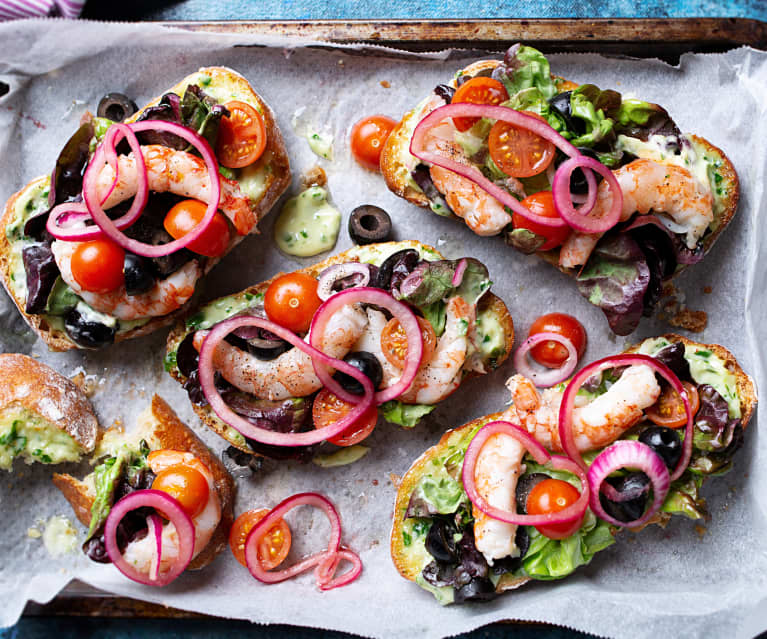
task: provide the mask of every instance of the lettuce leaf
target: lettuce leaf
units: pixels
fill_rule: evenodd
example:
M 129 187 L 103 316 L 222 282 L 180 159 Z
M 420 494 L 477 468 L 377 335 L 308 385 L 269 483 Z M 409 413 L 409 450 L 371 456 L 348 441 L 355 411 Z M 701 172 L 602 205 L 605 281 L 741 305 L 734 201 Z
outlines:
M 549 62 L 541 52 L 532 47 L 521 45 L 515 45 L 508 50 L 504 59 L 505 71 L 500 77 L 510 97 L 523 90 L 533 87 L 537 89 L 548 99 L 554 96 L 558 92 L 551 76 Z
M 440 472 L 438 477 L 431 474 L 426 474 L 420 477 L 411 495 L 406 514 L 406 518 L 419 517 L 427 517 L 438 514 L 450 515 L 456 512 L 461 505 L 468 502 L 468 498 L 465 493 L 461 482 Z
M 381 405 L 382 413 L 385 419 L 390 422 L 408 428 L 414 427 L 420 420 L 424 416 L 433 411 L 436 406 L 432 405 L 406 404 L 396 400 L 391 400 Z
M 532 527 L 528 527 L 528 534 L 530 538 L 530 546 L 522 562 L 521 574 L 542 580 L 550 580 L 562 578 L 570 574 L 578 567 L 589 563 L 595 553 L 615 543 L 609 523 L 599 519 L 588 510 L 582 526 L 574 535 L 562 540 L 549 539 Z

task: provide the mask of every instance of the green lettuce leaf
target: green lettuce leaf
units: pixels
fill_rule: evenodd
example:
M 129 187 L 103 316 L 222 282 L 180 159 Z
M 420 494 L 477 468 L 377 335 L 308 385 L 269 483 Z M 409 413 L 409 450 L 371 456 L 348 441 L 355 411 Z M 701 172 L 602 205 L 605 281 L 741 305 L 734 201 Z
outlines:
M 673 482 L 660 511 L 672 514 L 679 514 L 694 520 L 706 518 L 707 512 L 705 499 L 700 494 L 700 489 L 703 482 L 703 478 L 699 476 L 690 476 L 686 473 L 680 479 Z
M 409 404 L 405 404 L 396 400 L 391 400 L 381 405 L 382 413 L 385 419 L 391 423 L 394 423 L 407 428 L 412 428 L 419 422 L 421 418 L 434 410 L 435 406 L 431 405 Z
M 549 62 L 541 52 L 532 47 L 520 45 L 507 53 L 507 67 L 511 70 L 511 74 L 503 74 L 501 78 L 510 97 L 523 90 L 533 87 L 539 90 L 547 100 L 552 97 L 558 92 L 551 77 Z
M 455 513 L 461 505 L 468 501 L 461 482 L 446 475 L 437 477 L 427 474 L 420 477 L 411 495 L 407 513 L 407 517 L 426 517 L 438 514 L 449 515 Z
M 601 91 L 594 85 L 583 85 L 572 91 L 570 98 L 571 115 L 581 120 L 584 124 L 586 129 L 585 133 L 571 140 L 575 146 L 586 146 L 591 147 L 613 133 L 614 122 L 606 113 L 611 111 L 613 106 L 617 108 L 620 104 L 620 94 L 613 91 Z

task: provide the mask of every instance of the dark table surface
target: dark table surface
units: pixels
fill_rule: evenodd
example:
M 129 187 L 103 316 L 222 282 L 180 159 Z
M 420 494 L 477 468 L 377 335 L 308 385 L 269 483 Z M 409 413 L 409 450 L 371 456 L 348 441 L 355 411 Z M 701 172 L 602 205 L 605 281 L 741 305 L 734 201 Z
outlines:
M 234 20 L 391 19 L 549 18 L 644 17 L 662 18 L 719 17 L 748 18 L 767 21 L 767 0 L 757 0 L 612 0 L 449 0 L 273 0 L 137 0 L 119 4 L 102 0 L 88 0 L 81 16 L 86 19 L 117 21 L 171 20 L 192 21 Z M 53 609 L 36 606 L 13 627 L 0 631 L 0 639 L 36 639 L 55 635 L 60 639 L 70 639 L 100 636 L 112 639 L 160 637 L 167 639 L 206 639 L 214 637 L 247 635 L 266 638 L 339 639 L 354 636 L 345 633 L 301 628 L 286 625 L 260 626 L 246 622 L 205 618 L 176 619 L 146 618 L 141 619 L 73 617 L 52 615 Z M 496 639 L 512 636 L 518 639 L 597 639 L 592 635 L 557 627 L 534 624 L 494 624 L 459 636 L 463 639 Z

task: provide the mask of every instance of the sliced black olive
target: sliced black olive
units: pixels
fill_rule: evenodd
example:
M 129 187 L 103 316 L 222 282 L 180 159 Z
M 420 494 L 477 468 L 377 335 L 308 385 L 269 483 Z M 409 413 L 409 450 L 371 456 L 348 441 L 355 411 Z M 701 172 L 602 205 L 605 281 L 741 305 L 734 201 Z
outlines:
M 647 445 L 655 452 L 659 455 L 669 469 L 675 468 L 682 454 L 682 445 L 681 440 L 676 431 L 670 428 L 659 426 L 654 426 L 646 429 L 639 435 L 639 441 Z
M 617 520 L 624 522 L 635 521 L 643 515 L 646 507 L 649 490 L 650 480 L 644 472 L 635 472 L 619 478 L 607 478 L 607 482 L 611 485 L 620 493 L 629 497 L 626 501 L 616 502 L 609 499 L 602 493 L 600 493 L 600 502 L 605 511 Z
M 354 209 L 350 216 L 348 226 L 348 231 L 351 238 L 356 243 L 361 245 L 387 241 L 391 235 L 392 229 L 391 219 L 387 212 L 381 208 L 373 205 L 363 205 Z
M 458 561 L 459 558 L 457 553 L 456 542 L 454 538 L 457 530 L 454 524 L 449 520 L 439 518 L 435 518 L 427 534 L 424 544 L 426 549 L 438 562 L 451 563 Z
M 84 542 L 82 546 L 83 551 L 89 559 L 99 563 L 112 563 L 106 551 L 103 532 L 101 535 L 92 537 Z
M 497 594 L 491 581 L 487 578 L 474 578 L 467 584 L 461 587 L 455 591 L 455 597 L 454 602 L 459 604 L 468 601 L 489 601 L 495 598 Z
M 371 282 L 371 286 L 388 290 L 392 287 L 398 288 L 400 283 L 410 274 L 420 261 L 420 257 L 418 253 L 415 249 L 402 249 L 389 256 L 382 264 L 375 279 L 375 284 Z
M 84 348 L 91 348 L 96 349 L 113 343 L 116 332 L 115 328 L 107 326 L 98 322 L 94 322 L 84 319 L 77 309 L 72 309 L 65 317 L 64 321 L 66 333 L 75 343 Z
M 435 87 L 434 92 L 437 96 L 441 97 L 447 104 L 450 104 L 456 91 L 453 87 L 445 84 L 440 84 Z
M 100 101 L 97 110 L 98 117 L 107 118 L 116 122 L 121 122 L 135 113 L 138 109 L 137 105 L 129 98 L 123 94 L 116 92 L 105 95 Z
M 349 353 L 344 357 L 344 361 L 358 369 L 371 380 L 375 390 L 381 383 L 383 376 L 382 366 L 376 357 L 371 353 L 363 351 Z M 362 384 L 351 376 L 341 372 L 337 372 L 334 377 L 341 385 L 344 389 L 351 393 L 359 395 L 365 394 Z
M 534 487 L 536 485 L 542 481 L 551 477 L 543 473 L 532 473 L 530 474 L 522 475 L 517 482 L 516 493 L 516 500 L 517 508 L 520 513 L 526 513 L 526 503 L 530 492 Z
M 130 253 L 126 253 L 125 256 L 123 270 L 127 295 L 135 295 L 146 292 L 155 286 L 156 280 L 152 268 L 151 261 L 143 257 Z

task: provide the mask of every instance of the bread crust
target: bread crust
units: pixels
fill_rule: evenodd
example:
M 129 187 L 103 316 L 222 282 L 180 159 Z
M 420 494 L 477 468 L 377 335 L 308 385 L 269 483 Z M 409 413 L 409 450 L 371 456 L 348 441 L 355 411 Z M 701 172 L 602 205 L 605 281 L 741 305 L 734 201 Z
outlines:
M 159 443 L 159 448 L 189 452 L 202 461 L 212 474 L 221 505 L 221 519 L 208 544 L 189 564 L 187 570 L 198 570 L 210 564 L 228 545 L 228 537 L 234 517 L 235 482 L 216 454 L 208 448 L 196 434 L 181 421 L 169 405 L 159 395 L 154 395 L 151 404 L 151 412 L 157 422 L 153 434 Z M 87 484 L 70 475 L 55 473 L 52 480 L 70 504 L 80 522 L 85 526 L 90 526 L 91 510 L 95 496 Z
M 251 201 L 251 207 L 259 221 L 268 213 L 291 182 L 290 164 L 283 138 L 271 108 L 265 103 L 242 75 L 225 67 L 205 67 L 186 77 L 168 91 L 183 91 L 197 73 L 204 73 L 210 76 L 212 83 L 221 82 L 223 78 L 235 83 L 239 91 L 248 96 L 246 102 L 257 106 L 263 117 L 267 136 L 267 143 L 265 151 L 258 163 L 267 162 L 273 167 L 266 180 L 266 186 L 259 199 Z M 25 312 L 26 300 L 17 298 L 10 285 L 10 244 L 4 231 L 12 219 L 16 202 L 27 192 L 50 179 L 47 175 L 34 180 L 14 194 L 6 203 L 0 223 L 0 280 L 22 316 L 30 327 L 47 345 L 51 351 L 63 351 L 81 348 L 65 332 L 50 325 L 44 315 L 30 315 Z M 194 295 L 186 304 L 170 314 L 153 318 L 145 324 L 115 336 L 115 343 L 144 336 L 172 324 L 185 314 L 197 302 Z M 203 273 L 199 281 L 225 256 L 206 258 Z M 159 102 L 161 96 L 155 98 L 127 120 L 135 121 L 145 110 Z M 246 236 L 235 235 L 232 240 L 227 253 L 243 240 Z M 257 224 L 251 232 L 257 233 Z
M 500 419 L 503 413 L 496 413 L 478 418 L 445 433 L 436 444 L 423 453 L 413 464 L 403 478 L 398 488 L 395 501 L 390 543 L 390 550 L 394 566 L 402 576 L 413 582 L 423 568 L 411 562 L 403 541 L 402 530 L 410 497 L 418 481 L 431 461 L 442 453 L 452 433 L 469 430 L 481 424 Z M 741 422 L 744 431 L 755 410 L 758 401 L 755 384 L 748 374 L 743 370 L 731 352 L 719 344 L 702 344 L 673 333 L 668 333 L 660 336 L 672 342 L 678 342 L 710 350 L 723 360 L 727 369 L 735 375 L 741 407 Z M 524 578 L 503 585 L 505 590 L 518 587 L 530 579 Z M 660 516 L 648 523 L 657 523 L 663 526 L 671 515 L 659 512 Z M 641 347 L 641 342 L 628 348 L 623 352 L 630 353 L 635 352 Z
M 7 408 L 23 407 L 69 435 L 76 441 L 83 453 L 89 453 L 93 451 L 98 440 L 99 432 L 98 421 L 91 405 L 85 394 L 75 383 L 48 366 L 25 354 L 0 354 L 0 411 Z
M 498 360 L 499 365 L 508 358 L 512 349 L 514 337 L 514 329 L 512 316 L 503 301 L 491 293 L 487 293 L 480 301 L 479 310 L 491 309 L 498 318 L 504 330 L 505 336 L 505 352 Z M 220 420 L 209 405 L 201 406 L 193 404 L 193 409 L 205 426 L 211 429 L 239 449 L 252 454 L 250 447 L 228 436 L 230 428 Z M 326 268 L 332 265 L 351 261 L 358 259 L 352 254 L 356 247 L 330 257 L 323 261 L 305 268 L 298 271 L 316 277 Z M 175 350 L 188 333 L 185 323 L 182 319 L 170 332 L 167 341 L 166 351 L 170 352 Z M 252 294 L 264 293 L 271 283 L 284 273 L 277 273 L 270 279 L 249 287 L 243 291 Z M 434 248 L 413 240 L 385 243 L 378 245 L 395 244 L 401 249 L 424 247 L 438 253 Z M 170 372 L 171 376 L 182 385 L 188 379 L 174 366 Z M 478 374 L 470 372 L 471 376 Z
M 399 159 L 410 143 L 410 136 L 408 132 L 420 119 L 422 110 L 416 107 L 405 115 L 392 132 L 387 140 L 381 155 L 381 171 L 389 189 L 397 195 L 422 208 L 430 208 L 430 202 L 423 192 L 409 184 Z M 735 215 L 739 200 L 739 180 L 733 164 L 722 150 L 700 136 L 690 134 L 689 138 L 705 148 L 706 152 L 721 161 L 721 166 L 717 169 L 722 178 L 719 188 L 727 191 L 722 210 L 716 213 L 711 232 L 704 236 L 703 241 L 704 254 L 708 252 Z M 539 257 L 571 277 L 577 277 L 580 269 L 570 269 L 559 266 L 559 248 L 544 252 L 535 252 Z M 476 75 L 495 68 L 501 63 L 497 60 L 483 60 L 472 63 L 462 70 L 461 75 Z M 553 75 L 552 77 L 558 79 L 562 87 L 573 88 L 578 85 Z M 679 264 L 674 277 L 688 266 Z M 462 218 L 452 215 L 453 219 L 463 222 Z M 455 77 L 449 85 L 456 87 Z

